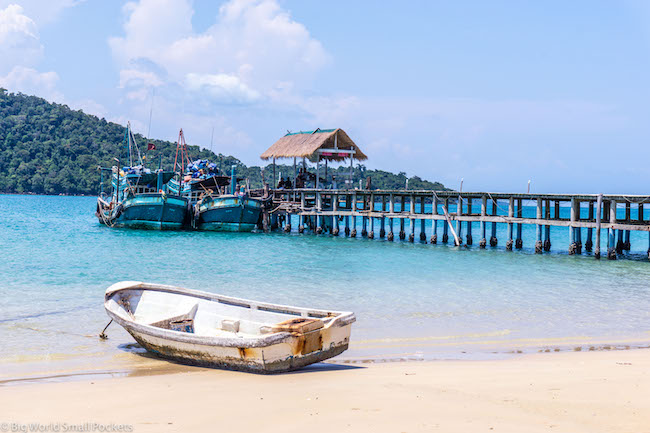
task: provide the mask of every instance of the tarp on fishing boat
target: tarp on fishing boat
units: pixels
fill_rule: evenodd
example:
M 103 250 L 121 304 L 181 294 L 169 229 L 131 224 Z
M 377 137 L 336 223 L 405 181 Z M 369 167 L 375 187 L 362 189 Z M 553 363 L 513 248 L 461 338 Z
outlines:
M 313 162 L 320 160 L 326 160 L 341 161 L 350 157 L 360 161 L 368 158 L 341 128 L 335 129 L 318 129 L 311 131 L 288 133 L 277 141 L 260 156 L 264 160 L 282 158 L 306 158 Z

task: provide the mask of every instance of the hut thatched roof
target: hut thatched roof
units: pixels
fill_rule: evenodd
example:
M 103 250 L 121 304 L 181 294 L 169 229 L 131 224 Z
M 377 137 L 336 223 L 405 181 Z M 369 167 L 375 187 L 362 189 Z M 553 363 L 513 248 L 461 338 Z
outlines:
M 261 155 L 262 159 L 267 160 L 273 158 L 308 158 L 312 163 L 320 159 L 324 159 L 338 161 L 349 158 L 351 154 L 353 158 L 359 160 L 365 160 L 368 158 L 349 137 L 342 129 L 331 129 L 327 130 L 317 129 L 312 131 L 289 133 L 277 141 Z M 342 152 L 335 152 L 339 150 Z

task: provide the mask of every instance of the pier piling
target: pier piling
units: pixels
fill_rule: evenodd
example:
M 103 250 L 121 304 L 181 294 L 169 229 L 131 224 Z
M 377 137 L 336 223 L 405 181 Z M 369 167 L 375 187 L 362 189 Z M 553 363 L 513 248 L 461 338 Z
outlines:
M 434 219 L 437 217 L 438 213 L 438 201 L 437 196 L 434 192 L 432 199 L 432 232 L 431 241 L 430 239 L 431 244 L 437 244 L 437 219 Z M 650 253 L 650 247 L 649 249 L 649 255 Z
M 512 251 L 513 247 L 513 223 L 508 221 L 508 239 L 506 243 L 506 250 Z M 511 221 L 514 216 L 514 198 L 510 197 L 509 200 L 508 213 L 509 221 Z
M 609 227 L 608 246 L 608 259 L 612 260 L 616 260 L 617 257 L 616 252 L 616 247 L 615 230 L 612 225 L 616 223 L 616 202 L 613 200 L 609 202 L 609 221 L 610 229 Z
M 492 247 L 496 247 L 498 243 L 497 236 L 496 237 L 497 229 L 496 222 L 492 222 L 491 231 L 490 246 Z M 495 218 L 497 215 L 497 200 L 493 198 L 492 201 L 492 214 Z
M 478 246 L 482 249 L 485 249 L 487 244 L 486 235 L 486 223 L 485 219 L 487 214 L 487 197 L 484 195 L 482 195 L 481 200 L 481 214 L 480 223 L 481 239 Z
M 599 194 L 597 198 L 596 213 L 596 245 L 594 255 L 596 259 L 600 259 L 601 255 L 601 214 L 603 194 Z
M 523 245 L 522 230 L 522 223 L 517 223 L 517 235 L 515 243 L 515 248 L 518 249 L 522 249 Z M 521 219 L 523 215 L 522 204 L 523 204 L 523 200 L 521 199 L 517 199 L 517 219 Z
M 587 239 L 585 243 L 585 251 L 587 252 L 591 252 L 593 247 L 592 237 L 593 235 L 593 229 L 592 227 L 588 227 L 587 232 Z M 592 221 L 594 218 L 594 203 L 590 201 L 588 205 L 588 221 Z
M 481 248 L 497 245 L 497 224 L 506 224 L 506 250 L 521 249 L 527 232 L 523 228 L 524 224 L 534 224 L 534 248 L 536 254 L 551 248 L 550 226 L 568 228 L 569 254 L 582 254 L 583 243 L 586 252 L 593 252 L 596 259 L 601 256 L 602 229 L 607 229 L 607 257 L 614 260 L 631 248 L 632 231 L 650 231 L 650 222 L 644 218 L 644 203 L 650 200 L 650 196 L 636 196 L 567 194 L 475 193 L 444 191 L 392 190 L 340 190 L 307 188 L 296 190 L 267 190 L 259 195 L 272 200 L 265 208 L 260 219 L 260 228 L 291 232 L 297 224 L 297 232 L 304 233 L 307 228 L 314 233 L 338 236 L 344 228 L 346 236 L 356 237 L 358 228 L 364 237 L 372 239 L 379 233 L 379 237 L 394 241 L 395 219 L 399 220 L 399 238 L 413 243 L 417 234 L 422 243 L 438 244 L 438 221 L 443 223 L 442 243 L 449 243 L 450 236 L 454 235 L 454 245 L 472 245 L 475 223 L 479 224 Z M 523 202 L 535 205 L 534 216 L 528 215 Z M 427 224 L 431 220 L 431 236 L 428 240 Z M 497 205 L 508 201 L 507 211 Z M 617 218 L 617 202 L 623 209 Z M 488 224 L 491 224 L 491 235 L 488 240 Z M 647 253 L 650 260 L 650 234 Z M 449 213 L 449 204 L 456 207 Z M 357 217 L 361 217 L 361 222 L 357 224 Z M 432 207 L 428 211 L 428 200 Z M 475 208 L 480 204 L 480 212 Z M 570 210 L 570 218 L 565 214 Z M 407 222 L 410 228 L 406 233 Z M 489 201 L 492 209 L 488 209 Z M 569 203 L 569 209 L 564 208 Z
M 536 217 L 537 221 L 536 228 L 536 233 L 535 254 L 541 254 L 543 249 L 542 234 L 542 225 L 539 223 L 542 219 L 542 200 L 537 198 L 536 205 Z

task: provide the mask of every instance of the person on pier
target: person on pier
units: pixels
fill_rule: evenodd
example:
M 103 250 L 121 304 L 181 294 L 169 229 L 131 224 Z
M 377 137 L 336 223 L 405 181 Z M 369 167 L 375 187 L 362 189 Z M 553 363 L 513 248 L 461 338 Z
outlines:
M 296 177 L 295 184 L 295 188 L 304 188 L 305 186 L 305 177 L 304 168 L 300 168 L 300 170 L 298 176 Z

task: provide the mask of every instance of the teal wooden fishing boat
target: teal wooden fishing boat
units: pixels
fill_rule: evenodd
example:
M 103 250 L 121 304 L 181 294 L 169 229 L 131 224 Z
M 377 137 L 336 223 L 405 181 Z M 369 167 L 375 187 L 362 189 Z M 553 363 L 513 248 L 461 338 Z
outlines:
M 261 200 L 250 197 L 245 185 L 241 185 L 238 192 L 238 180 L 235 174 L 235 165 L 232 168 L 230 177 L 221 175 L 215 164 L 205 160 L 188 161 L 187 149 L 181 129 L 179 136 L 175 164 L 175 168 L 182 168 L 183 161 L 187 160 L 187 164 L 185 174 L 169 181 L 167 187 L 169 192 L 188 198 L 190 205 L 191 227 L 200 230 L 227 231 L 253 231 L 259 223 L 263 205 Z M 178 162 L 179 152 L 181 163 Z M 226 192 L 229 187 L 230 193 Z
M 231 231 L 251 231 L 255 229 L 259 221 L 262 209 L 262 201 L 249 197 L 243 185 L 241 187 L 239 192 L 236 191 L 236 179 L 233 165 L 230 184 L 231 188 L 230 194 L 213 195 L 213 193 L 204 194 L 202 198 L 193 206 L 193 223 L 194 227 L 200 230 Z
M 173 177 L 175 173 L 159 169 L 153 173 L 142 165 L 140 154 L 129 124 L 127 128 L 125 139 L 128 143 L 129 151 L 129 160 L 132 164 L 133 149 L 135 146 L 141 165 L 120 168 L 119 164 L 109 169 L 101 168 L 101 181 L 102 190 L 97 200 L 96 215 L 100 223 L 112 227 L 123 227 L 153 229 L 181 229 L 188 223 L 189 200 L 183 196 L 171 194 L 165 191 L 166 185 Z M 111 194 L 105 194 L 103 190 L 103 176 L 106 171 L 110 171 L 111 181 Z
M 104 224 L 110 227 L 124 227 L 148 229 L 182 229 L 186 223 L 188 212 L 188 200 L 182 197 L 170 195 L 160 190 L 156 193 L 156 188 L 149 188 L 145 185 L 120 189 L 117 199 L 106 200 L 106 197 L 98 197 L 96 215 L 100 223 Z M 159 176 L 164 177 L 174 175 L 170 172 L 165 173 L 161 171 Z

